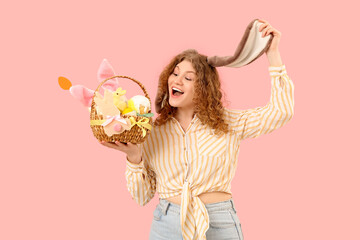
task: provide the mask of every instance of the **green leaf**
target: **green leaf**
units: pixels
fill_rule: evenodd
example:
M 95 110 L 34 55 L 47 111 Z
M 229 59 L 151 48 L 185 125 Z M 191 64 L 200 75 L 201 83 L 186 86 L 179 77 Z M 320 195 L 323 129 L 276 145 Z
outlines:
M 152 117 L 155 115 L 152 113 L 141 114 L 137 113 L 137 116 L 148 117 Z

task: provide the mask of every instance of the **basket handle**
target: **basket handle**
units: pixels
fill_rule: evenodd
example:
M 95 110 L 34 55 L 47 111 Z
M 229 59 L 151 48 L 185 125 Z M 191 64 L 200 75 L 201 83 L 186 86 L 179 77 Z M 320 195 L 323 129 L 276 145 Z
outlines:
M 101 82 L 95 91 L 95 92 L 97 91 L 98 93 L 99 88 L 107 81 L 114 78 L 126 78 L 131 80 L 138 84 L 143 91 L 145 95 L 145 98 L 146 96 L 149 100 L 150 104 L 151 107 L 151 101 L 149 96 L 143 84 L 142 84 L 138 81 L 130 77 L 126 76 L 113 76 L 111 77 L 106 79 Z M 151 113 L 151 108 L 150 106 L 149 113 Z M 93 100 L 95 95 L 94 93 Z

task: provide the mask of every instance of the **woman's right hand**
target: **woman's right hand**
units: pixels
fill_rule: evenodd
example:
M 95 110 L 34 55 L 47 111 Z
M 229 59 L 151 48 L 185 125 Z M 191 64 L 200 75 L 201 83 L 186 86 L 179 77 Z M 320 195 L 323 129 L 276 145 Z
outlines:
M 128 142 L 130 143 L 124 143 L 117 141 L 115 143 L 111 142 L 99 141 L 101 144 L 107 147 L 115 149 L 123 152 L 127 154 L 128 158 L 128 159 L 131 163 L 133 160 L 137 161 L 141 161 L 141 153 L 139 147 L 135 144 Z M 138 162 L 132 162 L 135 163 L 140 163 Z

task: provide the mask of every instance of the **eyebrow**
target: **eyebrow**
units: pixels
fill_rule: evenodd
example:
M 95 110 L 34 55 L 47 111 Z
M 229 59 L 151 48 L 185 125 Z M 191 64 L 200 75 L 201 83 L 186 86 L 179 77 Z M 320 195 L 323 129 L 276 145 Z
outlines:
M 190 72 L 196 74 L 194 71 L 187 71 L 185 72 Z M 176 67 L 180 69 L 180 67 L 178 66 L 174 67 L 176 68 Z

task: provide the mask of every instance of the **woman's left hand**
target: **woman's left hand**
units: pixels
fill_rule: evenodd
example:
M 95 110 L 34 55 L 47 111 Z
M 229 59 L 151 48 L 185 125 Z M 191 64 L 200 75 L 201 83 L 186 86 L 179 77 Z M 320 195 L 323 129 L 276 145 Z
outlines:
M 258 19 L 260 23 L 261 22 L 264 23 L 260 26 L 259 31 L 262 32 L 262 37 L 269 35 L 270 33 L 274 36 L 273 37 L 271 44 L 266 53 L 267 54 L 270 52 L 278 51 L 279 49 L 279 44 L 281 36 L 281 32 L 272 27 L 267 21 L 260 19 Z

